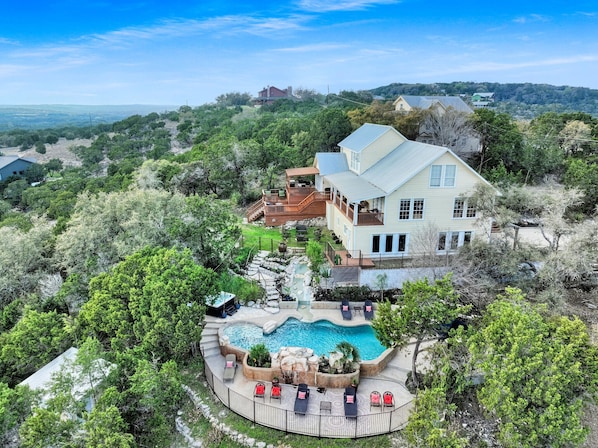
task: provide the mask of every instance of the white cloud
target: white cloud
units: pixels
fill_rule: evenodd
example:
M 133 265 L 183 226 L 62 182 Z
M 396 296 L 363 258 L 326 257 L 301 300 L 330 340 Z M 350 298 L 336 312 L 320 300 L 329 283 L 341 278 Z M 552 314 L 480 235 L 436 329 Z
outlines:
M 521 16 L 514 19 L 513 22 L 520 24 L 524 24 L 536 22 L 548 22 L 551 20 L 549 17 L 538 14 L 532 14 L 525 16 Z
M 313 12 L 350 11 L 362 10 L 381 5 L 395 4 L 400 2 L 398 0 L 343 0 L 339 1 L 329 0 L 301 0 L 298 4 L 301 9 Z
M 332 51 L 342 49 L 349 48 L 350 46 L 346 44 L 324 43 L 320 43 L 318 44 L 304 45 L 292 47 L 279 48 L 271 51 L 287 53 L 309 53 L 327 51 Z

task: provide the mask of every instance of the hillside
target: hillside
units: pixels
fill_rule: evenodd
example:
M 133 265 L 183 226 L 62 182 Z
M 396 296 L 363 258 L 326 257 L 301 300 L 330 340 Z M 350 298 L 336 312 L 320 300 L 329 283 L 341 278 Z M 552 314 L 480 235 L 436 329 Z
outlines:
M 78 105 L 0 105 L 0 132 L 15 129 L 39 129 L 69 126 L 87 126 L 101 124 L 112 123 L 137 114 L 146 115 L 153 112 L 163 112 L 167 110 L 174 110 L 179 107 L 158 105 L 124 105 L 104 106 L 94 105 L 90 106 Z
M 388 100 L 394 99 L 402 94 L 409 95 L 462 95 L 467 99 L 477 92 L 493 92 L 495 96 L 495 109 L 499 112 L 506 112 L 517 118 L 532 118 L 546 112 L 562 113 L 567 112 L 585 112 L 594 116 L 598 116 L 598 90 L 584 87 L 558 86 L 527 83 L 452 82 L 452 83 L 415 84 L 403 83 L 395 83 L 369 90 L 375 96 L 380 96 Z

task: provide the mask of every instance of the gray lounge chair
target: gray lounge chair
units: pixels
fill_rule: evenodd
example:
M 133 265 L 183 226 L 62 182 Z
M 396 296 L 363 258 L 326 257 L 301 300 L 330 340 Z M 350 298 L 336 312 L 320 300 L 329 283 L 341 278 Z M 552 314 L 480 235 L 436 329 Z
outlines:
M 364 308 L 363 310 L 364 316 L 366 320 L 372 320 L 374 315 L 374 309 L 373 304 L 371 300 L 366 300 L 364 304 Z
M 308 385 L 304 383 L 298 385 L 295 403 L 294 406 L 294 410 L 295 414 L 305 415 L 307 411 L 309 400 L 310 391 Z
M 346 387 L 344 394 L 344 404 L 345 416 L 348 418 L 356 418 L 358 410 L 357 405 L 357 398 L 356 389 L 353 387 Z
M 341 312 L 344 320 L 351 320 L 352 318 L 352 310 L 351 312 L 349 301 L 345 299 L 346 300 L 342 300 L 341 307 Z
M 225 381 L 233 381 L 234 377 L 236 371 L 237 363 L 235 354 L 227 354 L 225 360 L 225 365 L 223 379 Z

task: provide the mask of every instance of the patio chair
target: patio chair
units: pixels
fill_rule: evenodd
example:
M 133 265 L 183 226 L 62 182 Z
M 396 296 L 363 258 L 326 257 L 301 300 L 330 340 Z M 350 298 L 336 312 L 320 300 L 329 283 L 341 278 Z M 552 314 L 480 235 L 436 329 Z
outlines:
M 389 391 L 385 391 L 383 394 L 383 408 L 394 408 L 395 406 L 394 397 L 393 393 Z
M 344 404 L 345 416 L 348 418 L 356 418 L 358 410 L 357 407 L 357 400 L 356 389 L 353 387 L 346 387 L 344 394 Z
M 379 391 L 372 391 L 370 394 L 370 409 L 371 411 L 372 407 L 376 407 L 381 408 L 382 406 L 382 397 Z
M 265 399 L 266 385 L 262 382 L 258 382 L 255 387 L 254 393 L 254 397 L 259 398 Z
M 372 319 L 374 315 L 374 311 L 373 304 L 371 300 L 366 300 L 364 303 L 364 315 L 365 319 L 370 320 Z
M 272 399 L 276 399 L 281 400 L 281 388 L 280 384 L 276 383 L 273 383 L 271 389 L 270 398 L 270 402 Z
M 236 358 L 236 354 L 227 354 L 225 358 L 225 365 L 223 377 L 223 381 L 232 381 L 234 378 L 237 366 Z
M 341 312 L 344 320 L 351 320 L 352 318 L 352 313 L 350 307 L 349 301 L 345 299 L 343 299 L 341 305 Z
M 299 383 L 298 387 L 294 407 L 295 414 L 305 415 L 307 411 L 310 393 L 308 385 L 304 383 Z

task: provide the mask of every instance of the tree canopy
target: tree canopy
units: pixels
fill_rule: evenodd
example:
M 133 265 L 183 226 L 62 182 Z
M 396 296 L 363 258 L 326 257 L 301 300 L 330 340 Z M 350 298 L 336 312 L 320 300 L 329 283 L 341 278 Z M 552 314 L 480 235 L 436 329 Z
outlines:
M 200 338 L 207 297 L 217 295 L 217 276 L 213 271 L 197 264 L 188 250 L 179 251 L 175 249 L 147 248 L 127 257 L 107 273 L 102 273 L 90 281 L 89 300 L 82 306 L 78 321 L 83 334 L 97 338 L 108 348 L 118 351 L 139 347 L 141 353 L 150 359 L 169 360 L 182 360 L 190 356 Z
M 513 288 L 506 288 L 505 294 L 489 305 L 483 319 L 482 327 L 470 337 L 468 347 L 472 354 L 472 368 L 482 372 L 485 378 L 478 392 L 479 401 L 488 411 L 499 419 L 500 425 L 499 435 L 504 447 L 531 447 L 544 446 L 559 447 L 580 446 L 585 439 L 587 431 L 581 424 L 584 395 L 595 396 L 598 385 L 598 349 L 590 344 L 585 325 L 577 318 L 560 317 L 548 319 L 525 301 L 521 291 Z
M 442 278 L 430 283 L 427 278 L 412 282 L 407 280 L 403 285 L 403 294 L 395 305 L 388 301 L 380 304 L 377 314 L 372 323 L 373 328 L 377 337 L 385 347 L 403 347 L 413 341 L 412 372 L 413 383 L 417 386 L 418 382 L 416 365 L 421 343 L 427 338 L 437 337 L 445 325 L 450 325 L 458 317 L 468 312 L 471 307 L 460 303 L 458 294 L 454 290 L 451 279 L 452 274 L 448 273 Z

